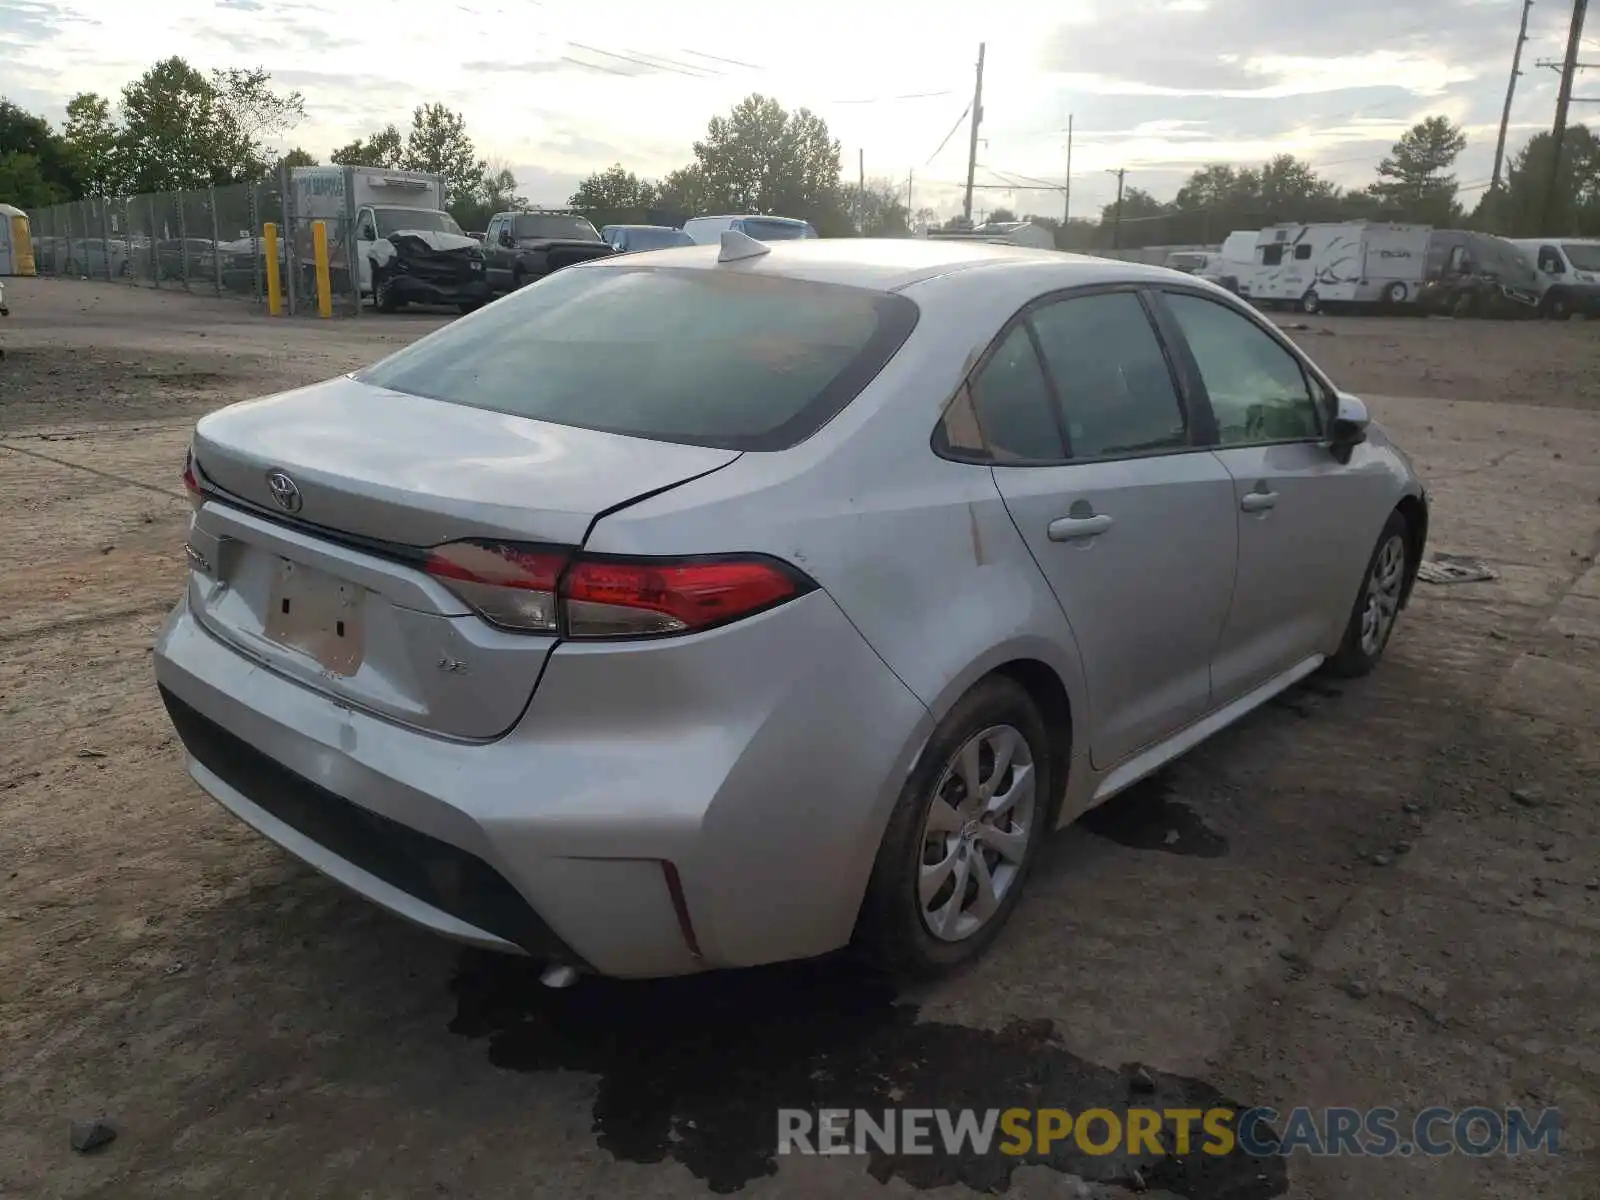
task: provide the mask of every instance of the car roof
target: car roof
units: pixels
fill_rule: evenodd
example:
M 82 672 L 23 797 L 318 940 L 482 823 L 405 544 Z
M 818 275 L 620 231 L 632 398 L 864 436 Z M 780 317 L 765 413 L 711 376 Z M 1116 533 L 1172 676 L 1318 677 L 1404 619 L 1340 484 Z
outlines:
M 1054 267 L 1063 287 L 1118 281 L 1171 280 L 1175 273 L 1165 268 L 1055 251 L 991 243 L 913 238 L 889 239 L 831 238 L 766 242 L 768 254 L 719 264 L 720 246 L 711 244 L 646 251 L 623 258 L 596 259 L 567 269 L 636 269 L 642 266 L 727 270 L 841 284 L 888 292 L 898 291 L 924 280 L 977 267 Z

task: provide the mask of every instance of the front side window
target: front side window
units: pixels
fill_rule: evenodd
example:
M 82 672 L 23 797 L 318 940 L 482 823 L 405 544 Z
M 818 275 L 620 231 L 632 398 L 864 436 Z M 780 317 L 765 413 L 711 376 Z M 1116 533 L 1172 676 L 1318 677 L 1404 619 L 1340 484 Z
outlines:
M 1560 256 L 1553 246 L 1544 246 L 1539 253 L 1539 269 L 1549 274 L 1559 274 L 1564 272 Z
M 1139 297 L 1131 292 L 1111 292 L 1064 299 L 1037 309 L 1030 318 L 1065 414 L 1069 451 L 1073 459 L 1129 456 L 1182 448 L 1189 444 L 1184 414 L 1165 355 Z
M 1600 272 L 1600 243 L 1592 242 L 1568 242 L 1561 244 L 1566 256 L 1576 271 L 1589 272 Z
M 972 380 L 970 392 L 979 424 L 995 463 L 1018 462 L 1058 462 L 1066 458 L 1061 427 L 1046 377 L 1025 323 L 1016 324 Z
M 1218 425 L 1219 440 L 1224 446 L 1288 440 L 1314 440 L 1321 436 L 1321 418 L 1306 375 L 1296 358 L 1251 320 L 1220 303 L 1195 295 L 1168 293 L 1167 304 L 1194 357 Z
M 814 234 L 810 233 L 808 224 L 797 221 L 788 221 L 754 218 L 747 218 L 742 223 L 742 230 L 749 236 L 759 241 L 792 240 L 803 239 Z

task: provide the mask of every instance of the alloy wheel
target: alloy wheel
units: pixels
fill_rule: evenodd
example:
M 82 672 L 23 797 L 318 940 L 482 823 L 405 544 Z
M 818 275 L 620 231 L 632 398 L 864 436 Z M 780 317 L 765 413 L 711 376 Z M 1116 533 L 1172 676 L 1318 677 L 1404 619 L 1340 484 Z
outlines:
M 923 829 L 918 880 L 918 905 L 924 924 L 937 939 L 954 943 L 973 936 L 994 918 L 1017 880 L 1031 841 L 1035 835 L 1039 777 L 1028 742 L 1021 732 L 1011 725 L 995 725 L 968 738 L 947 765 L 932 793 Z
M 1398 612 L 1406 564 L 1405 539 L 1395 533 L 1386 540 L 1376 556 L 1366 585 L 1360 630 L 1361 649 L 1367 656 L 1375 656 L 1382 650 L 1391 632 Z

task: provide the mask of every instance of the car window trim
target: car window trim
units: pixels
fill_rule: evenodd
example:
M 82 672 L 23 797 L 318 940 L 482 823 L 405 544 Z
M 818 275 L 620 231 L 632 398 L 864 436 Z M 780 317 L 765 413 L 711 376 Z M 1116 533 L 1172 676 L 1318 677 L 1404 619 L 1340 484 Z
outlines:
M 1332 414 L 1329 410 L 1338 390 L 1282 330 L 1251 307 L 1237 301 L 1224 291 L 1220 295 L 1210 289 L 1179 284 L 1161 284 L 1151 299 L 1161 310 L 1163 323 L 1170 325 L 1171 333 L 1207 412 L 1213 449 L 1300 444 L 1328 444 Z M 1264 333 L 1286 352 L 1299 369 L 1318 424 L 1318 433 L 1312 437 L 1264 439 L 1223 444 L 1210 396 L 1191 346 L 1165 299 L 1168 294 L 1186 295 L 1211 302 L 1230 310 Z
M 980 465 L 1030 468 L 1055 467 L 1159 458 L 1213 449 L 1215 444 L 1202 438 L 1215 438 L 1216 429 L 1208 398 L 1198 407 L 1191 402 L 1191 384 L 1174 353 L 1161 319 L 1164 310 L 1151 294 L 1154 289 L 1147 281 L 1122 281 L 1079 284 L 1042 293 L 1021 306 L 996 333 L 944 405 L 930 437 L 930 445 L 936 455 L 951 461 Z M 1166 363 L 1188 439 L 1188 444 L 1126 454 L 1072 456 L 1070 440 L 1065 425 L 1066 409 L 1030 318 L 1035 311 L 1052 304 L 1102 294 L 1132 292 L 1138 299 Z M 985 434 L 985 450 L 982 457 L 950 448 L 944 429 L 945 416 L 964 389 L 968 391 L 1019 323 L 1025 325 L 1054 405 L 1065 458 L 997 460 Z M 981 433 L 982 419 L 973 400 L 974 413 Z

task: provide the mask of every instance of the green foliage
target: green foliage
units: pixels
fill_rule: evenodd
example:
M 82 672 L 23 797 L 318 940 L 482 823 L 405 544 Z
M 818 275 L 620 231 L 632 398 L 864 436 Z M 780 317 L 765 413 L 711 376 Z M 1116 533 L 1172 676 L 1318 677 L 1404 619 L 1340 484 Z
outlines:
M 1457 178 L 1448 171 L 1465 147 L 1466 139 L 1462 129 L 1443 116 L 1432 116 L 1416 124 L 1398 140 L 1378 168 L 1380 179 L 1369 188 L 1369 192 L 1402 219 L 1441 226 L 1452 225 L 1459 217 L 1460 211 L 1456 203 Z
M 9 203 L 24 210 L 36 209 L 60 202 L 66 194 L 46 178 L 37 155 L 13 152 L 0 155 L 0 202 Z
M 405 143 L 397 127 L 391 123 L 382 130 L 364 139 L 358 138 L 344 146 L 335 149 L 330 155 L 330 161 L 335 164 L 401 169 L 405 158 Z
M 658 192 L 655 185 L 638 177 L 618 163 L 583 180 L 569 199 L 569 206 L 586 210 L 626 210 L 649 209 L 656 203 Z
M 1560 201 L 1552 218 L 1553 228 L 1543 228 L 1551 161 L 1552 138 L 1549 133 L 1536 134 L 1510 161 L 1504 182 L 1499 192 L 1483 196 L 1470 222 L 1476 227 L 1509 236 L 1531 237 L 1549 235 L 1600 237 L 1600 137 L 1585 125 L 1570 126 L 1565 134 L 1558 185 Z
M 482 188 L 487 170 L 487 163 L 478 157 L 473 143 L 466 131 L 464 117 L 440 103 L 427 103 L 416 107 L 410 132 L 407 138 L 402 166 L 408 169 L 435 173 L 443 179 L 446 207 L 469 199 Z
M 75 163 L 65 145 L 46 120 L 19 107 L 8 100 L 0 98 L 0 160 L 11 160 L 7 172 L 7 182 L 0 191 L 0 200 L 7 200 L 10 194 L 31 196 L 34 207 L 54 202 L 53 198 L 70 198 L 76 195 L 79 187 Z M 25 207 L 20 200 L 8 200 L 20 207 Z

